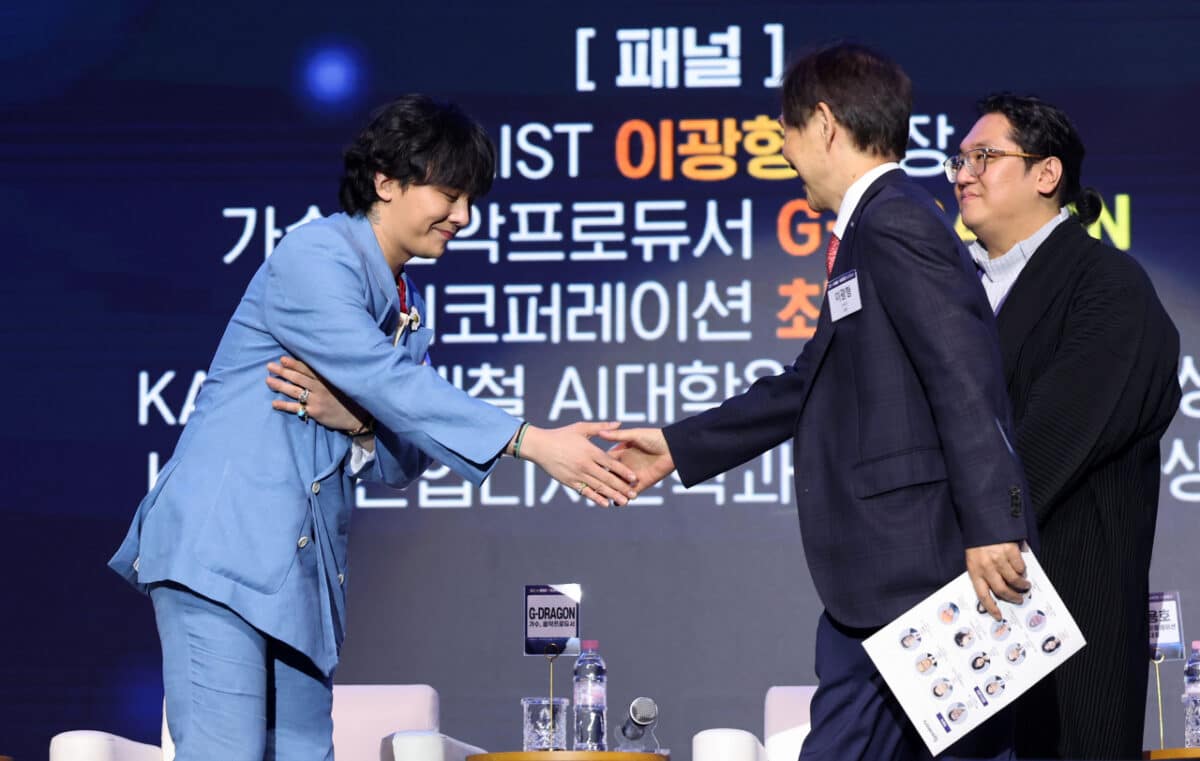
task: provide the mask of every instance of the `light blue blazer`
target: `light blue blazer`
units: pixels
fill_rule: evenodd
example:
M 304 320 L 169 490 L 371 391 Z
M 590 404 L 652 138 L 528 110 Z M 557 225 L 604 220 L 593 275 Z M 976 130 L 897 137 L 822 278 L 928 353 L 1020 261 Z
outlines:
M 353 479 L 348 472 L 350 437 L 270 408 L 275 395 L 265 384 L 266 364 L 286 354 L 299 358 L 368 411 L 377 420 L 376 459 L 360 477 L 399 487 L 409 484 L 435 459 L 478 485 L 487 476 L 520 422 L 492 405 L 469 397 L 422 363 L 432 336 L 427 326 L 405 331 L 398 345 L 392 345 L 400 313 L 395 281 L 367 219 L 338 214 L 306 224 L 287 235 L 253 278 L 226 329 L 196 403 L 173 454 L 137 510 L 126 538 L 108 565 L 144 592 L 149 583 L 170 580 L 232 608 L 252 625 L 306 654 L 326 675 L 333 671 L 344 632 L 347 535 L 353 501 Z M 421 310 L 416 288 L 406 288 Z

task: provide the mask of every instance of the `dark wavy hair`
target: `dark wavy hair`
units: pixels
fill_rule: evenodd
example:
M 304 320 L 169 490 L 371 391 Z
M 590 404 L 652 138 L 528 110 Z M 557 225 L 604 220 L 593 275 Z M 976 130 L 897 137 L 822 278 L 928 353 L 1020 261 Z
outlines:
M 403 186 L 429 184 L 445 186 L 462 192 L 473 198 L 481 197 L 490 190 L 495 172 L 496 154 L 494 145 L 481 126 L 453 104 L 439 102 L 423 95 L 411 94 L 402 96 L 375 111 L 369 123 L 344 151 L 344 170 L 339 189 L 339 200 L 343 209 L 350 215 L 366 213 L 379 198 L 375 191 L 374 180 L 376 171 L 398 181 Z
M 792 62 L 785 75 L 782 90 L 782 120 L 789 125 L 803 128 L 819 102 L 825 102 L 839 122 L 848 128 L 858 149 L 897 161 L 905 155 L 912 104 L 912 87 L 910 79 L 898 65 L 875 51 L 859 45 L 843 43 L 821 49 Z
M 1033 96 L 1019 96 L 1009 93 L 998 93 L 987 96 L 977 103 L 979 115 L 1000 114 L 1007 118 L 1011 126 L 1010 138 L 1025 152 L 1045 157 L 1057 157 L 1063 164 L 1063 173 L 1055 193 L 1059 206 L 1074 203 L 1079 220 L 1086 225 L 1098 219 L 1102 206 L 1101 196 L 1093 188 L 1080 186 L 1085 147 L 1078 132 L 1064 111 Z M 1027 169 L 1040 160 L 1026 158 Z

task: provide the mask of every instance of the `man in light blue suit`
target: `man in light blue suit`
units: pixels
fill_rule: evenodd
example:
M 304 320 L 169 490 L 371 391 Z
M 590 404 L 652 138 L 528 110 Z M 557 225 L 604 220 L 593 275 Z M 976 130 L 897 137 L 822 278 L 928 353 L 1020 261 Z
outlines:
M 331 684 L 344 631 L 347 536 L 355 476 L 403 487 L 436 459 L 478 485 L 504 453 L 534 461 L 551 476 L 601 505 L 633 497 L 633 473 L 587 440 L 610 424 L 586 422 L 547 431 L 526 424 L 452 386 L 423 361 L 432 335 L 417 317 L 423 306 L 402 269 L 411 258 L 439 258 L 456 231 L 469 222 L 471 199 L 488 192 L 494 173 L 494 148 L 482 129 L 457 108 L 410 95 L 383 107 L 346 153 L 340 199 L 346 212 L 310 223 L 290 233 L 255 275 L 222 338 L 196 406 L 172 457 L 139 507 L 126 538 L 109 565 L 152 598 L 162 644 L 168 724 L 180 760 L 332 759 Z M 308 374 L 286 374 L 308 385 L 263 384 L 263 368 L 286 353 L 307 363 Z M 272 388 L 296 392 L 296 402 L 279 402 Z M 293 405 L 298 415 L 274 412 L 275 407 Z

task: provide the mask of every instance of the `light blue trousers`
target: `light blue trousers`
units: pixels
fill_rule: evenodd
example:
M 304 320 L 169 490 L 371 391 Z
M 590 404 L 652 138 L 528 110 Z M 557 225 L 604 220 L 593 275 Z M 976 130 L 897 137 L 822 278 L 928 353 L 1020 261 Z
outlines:
M 324 677 L 305 655 L 254 628 L 228 608 L 172 583 L 153 584 L 150 591 L 163 651 L 163 670 L 168 727 L 180 761 L 332 761 L 332 680 Z

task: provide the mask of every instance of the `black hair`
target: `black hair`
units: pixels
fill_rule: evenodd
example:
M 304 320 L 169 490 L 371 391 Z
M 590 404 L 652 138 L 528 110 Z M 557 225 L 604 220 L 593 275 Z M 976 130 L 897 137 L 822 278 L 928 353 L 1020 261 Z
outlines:
M 789 66 L 783 81 L 782 119 L 788 126 L 803 127 L 819 103 L 826 103 L 837 120 L 848 129 L 857 147 L 869 153 L 897 160 L 905 156 L 912 103 L 912 87 L 910 79 L 898 65 L 871 49 L 858 45 L 842 43 L 822 49 L 798 59 Z
M 1011 126 L 1010 138 L 1025 152 L 1044 157 L 1057 157 L 1063 164 L 1063 173 L 1056 191 L 1056 199 L 1060 205 L 1074 204 L 1080 221 L 1086 225 L 1098 219 L 1103 203 L 1098 192 L 1091 188 L 1081 186 L 1081 177 L 1085 148 L 1081 138 L 1073 123 L 1062 110 L 1033 96 L 1019 96 L 1009 93 L 997 93 L 985 97 L 977 105 L 980 116 L 996 113 L 1003 115 Z M 1026 166 L 1030 167 L 1041 159 L 1026 158 Z
M 410 94 L 402 96 L 375 111 L 369 123 L 344 151 L 344 170 L 339 189 L 339 200 L 343 209 L 351 215 L 366 213 L 379 198 L 375 191 L 374 179 L 376 172 L 399 181 L 402 186 L 430 184 L 448 187 L 478 199 L 490 190 L 495 172 L 495 147 L 481 126 L 453 104 L 439 102 L 423 95 Z

